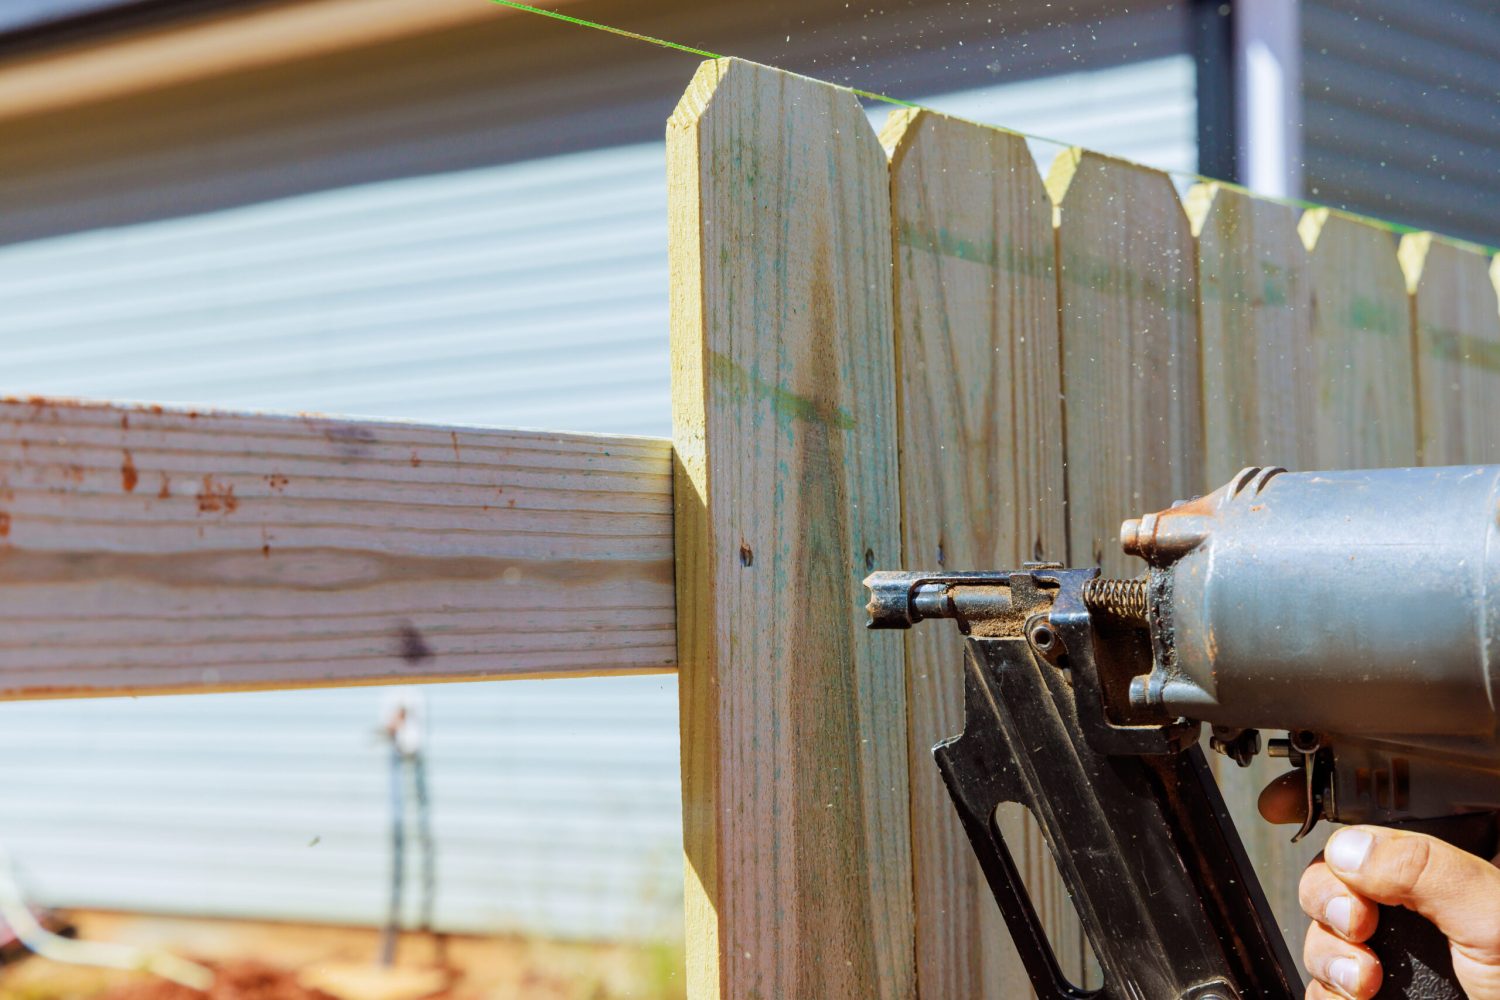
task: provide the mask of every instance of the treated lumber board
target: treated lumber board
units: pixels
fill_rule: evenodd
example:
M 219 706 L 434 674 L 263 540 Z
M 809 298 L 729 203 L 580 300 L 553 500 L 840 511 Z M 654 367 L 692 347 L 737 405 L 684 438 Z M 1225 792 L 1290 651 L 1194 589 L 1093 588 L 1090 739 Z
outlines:
M 1404 235 L 1397 251 L 1411 298 L 1412 325 L 1417 343 L 1419 461 L 1427 465 L 1500 463 L 1500 314 L 1490 258 L 1477 248 L 1422 232 Z
M 873 568 L 900 565 L 900 540 L 892 334 L 890 219 L 885 155 L 851 91 L 738 60 L 718 60 L 702 65 L 668 124 L 671 304 L 684 811 L 689 995 L 694 998 L 912 997 L 915 993 L 902 643 L 898 636 L 864 630 L 862 577 Z
M 1192 188 L 1184 201 L 1197 242 L 1203 379 L 1205 459 L 1205 488 L 1217 488 L 1246 465 L 1278 465 L 1293 469 L 1309 468 L 1314 456 L 1307 433 L 1314 420 L 1316 400 L 1309 374 L 1313 369 L 1309 260 L 1298 234 L 1299 210 L 1254 196 L 1243 190 L 1214 182 Z
M 1123 556 L 1118 541 L 1120 521 L 1198 494 L 1204 483 L 1195 249 L 1188 221 L 1170 179 L 1165 173 L 1075 147 L 1059 155 L 1048 172 L 1047 189 L 1058 208 L 1057 243 L 1060 329 L 1063 347 L 1070 563 L 1101 566 L 1106 575 L 1136 575 L 1141 563 Z
M 1310 261 L 1298 234 L 1299 209 L 1253 196 L 1240 188 L 1215 183 L 1195 186 L 1184 199 L 1197 244 L 1203 372 L 1205 463 L 1204 493 L 1228 481 L 1239 469 L 1251 465 L 1311 469 L 1316 459 L 1311 433 L 1316 405 L 1312 350 Z M 1288 828 L 1269 825 L 1257 813 L 1259 790 L 1289 768 L 1286 762 L 1261 755 L 1246 769 L 1219 755 L 1210 754 L 1224 797 L 1294 955 L 1300 955 L 1308 921 L 1296 898 L 1300 874 L 1322 844 L 1317 837 L 1292 845 Z
M 1406 283 L 1397 259 L 1395 239 L 1389 232 L 1353 217 L 1325 208 L 1307 210 L 1299 224 L 1299 232 L 1309 252 L 1313 292 L 1311 313 L 1317 401 L 1313 430 L 1315 467 L 1328 469 L 1409 466 L 1417 463 L 1416 414 L 1412 340 Z
M 1028 559 L 1065 557 L 1061 388 L 1051 204 L 1023 137 L 925 111 L 893 111 L 880 136 L 890 155 L 895 268 L 894 291 L 900 424 L 903 558 L 906 567 L 956 570 L 1018 566 Z M 963 729 L 962 638 L 953 628 L 928 626 L 905 633 L 919 995 L 926 997 L 1004 996 L 1028 988 L 1024 972 L 932 758 L 931 746 Z M 1077 982 L 1084 982 L 1082 935 L 1044 843 L 1011 815 L 1002 828 L 1059 951 L 1064 970 Z
M 663 440 L 187 411 L 35 399 L 0 401 L 0 696 L 26 698 L 660 671 L 675 665 L 670 443 Z

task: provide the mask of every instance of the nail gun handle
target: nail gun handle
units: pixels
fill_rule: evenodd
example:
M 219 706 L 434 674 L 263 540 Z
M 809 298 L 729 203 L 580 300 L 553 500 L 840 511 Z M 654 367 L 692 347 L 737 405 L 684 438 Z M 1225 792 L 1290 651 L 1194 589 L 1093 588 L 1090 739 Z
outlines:
M 1197 745 L 1179 753 L 1153 756 L 1101 754 L 1091 746 L 1079 724 L 1073 685 L 1063 669 L 1035 656 L 1024 637 L 971 638 L 966 642 L 964 730 L 934 748 L 935 759 L 1038 996 L 1047 1000 L 1291 1000 L 1302 995 L 1293 964 L 1259 891 Z M 1063 976 L 1016 864 L 994 818 L 1002 802 L 1023 805 L 1035 818 L 1096 958 L 1103 983 L 1087 990 Z M 1082 670 L 1089 637 L 1054 611 L 1049 620 L 1075 669 Z
M 1367 943 L 1379 958 L 1383 969 L 1382 987 L 1374 1000 L 1465 1000 L 1466 995 L 1455 976 L 1448 940 L 1432 923 L 1420 915 L 1403 907 L 1381 906 L 1377 928 Z M 1440 819 L 1391 824 L 1392 828 L 1428 834 L 1476 855 L 1490 858 L 1496 851 L 1496 821 L 1494 813 L 1477 813 Z

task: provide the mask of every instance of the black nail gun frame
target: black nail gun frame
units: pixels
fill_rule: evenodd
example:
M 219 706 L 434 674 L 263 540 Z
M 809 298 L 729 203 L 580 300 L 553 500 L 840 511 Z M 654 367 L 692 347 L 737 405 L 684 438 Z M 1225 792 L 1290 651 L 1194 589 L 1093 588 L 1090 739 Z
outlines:
M 1415 827 L 1477 852 L 1494 852 L 1500 793 L 1500 741 L 1489 691 L 1500 657 L 1500 466 L 1298 474 L 1250 468 L 1209 496 L 1125 523 L 1121 543 L 1151 566 L 1141 580 L 1102 580 L 1096 570 L 1031 563 L 1016 571 L 961 573 L 875 573 L 867 579 L 871 628 L 908 628 L 925 618 L 952 618 L 966 637 L 964 730 L 935 747 L 933 754 L 1036 992 L 1046 1000 L 1289 1000 L 1303 996 L 1302 982 L 1198 744 L 1202 723 L 1213 726 L 1211 747 L 1243 764 L 1261 750 L 1260 729 L 1287 731 L 1269 747 L 1304 775 L 1308 831 L 1320 819 Z M 1084 991 L 1064 978 L 994 816 L 1008 801 L 1027 807 L 1045 836 L 1103 973 L 1103 987 Z M 1429 923 L 1405 910 L 1383 908 L 1374 947 L 1386 971 L 1380 998 L 1462 999 L 1444 940 Z

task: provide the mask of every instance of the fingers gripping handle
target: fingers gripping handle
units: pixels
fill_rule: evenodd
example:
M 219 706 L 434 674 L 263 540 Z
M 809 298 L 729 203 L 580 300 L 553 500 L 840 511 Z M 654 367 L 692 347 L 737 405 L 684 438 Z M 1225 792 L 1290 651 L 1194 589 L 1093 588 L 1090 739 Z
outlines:
M 1427 919 L 1404 907 L 1381 906 L 1377 928 L 1368 943 L 1380 961 L 1383 971 L 1382 986 L 1375 1000 L 1465 1000 L 1466 996 L 1454 973 L 1450 948 L 1446 937 Z M 1478 856 L 1491 857 L 1496 851 L 1496 819 L 1494 814 L 1483 813 L 1398 824 L 1394 828 L 1431 835 Z
M 1418 914 L 1403 907 L 1381 906 L 1377 930 L 1368 942 L 1380 960 L 1384 975 L 1377 1000 L 1465 1000 L 1465 994 L 1455 976 L 1447 940 L 1435 926 Z

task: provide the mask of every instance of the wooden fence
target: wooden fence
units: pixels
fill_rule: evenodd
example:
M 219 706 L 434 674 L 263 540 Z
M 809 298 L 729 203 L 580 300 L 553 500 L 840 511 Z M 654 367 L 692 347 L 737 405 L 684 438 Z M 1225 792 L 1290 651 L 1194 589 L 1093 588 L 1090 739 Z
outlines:
M 1119 520 L 1213 488 L 1247 463 L 1306 468 L 1500 461 L 1500 317 L 1487 257 L 1424 233 L 1404 237 L 1322 208 L 1305 213 L 1212 183 L 1180 197 L 1166 174 L 1080 149 L 1065 152 L 1042 179 L 1020 135 L 902 108 L 877 136 L 851 91 L 750 63 L 721 59 L 701 67 L 669 124 L 674 440 L 475 430 L 20 400 L 0 404 L 0 693 L 15 698 L 680 670 L 690 996 L 706 998 L 945 998 L 1017 995 L 1025 982 L 939 781 L 928 748 L 959 726 L 959 646 L 951 628 L 897 635 L 863 630 L 861 578 L 872 568 L 994 568 L 1042 557 L 1133 573 L 1114 542 Z M 1253 816 L 1253 795 L 1268 769 L 1222 776 L 1250 847 L 1293 937 L 1298 854 Z M 1087 951 L 1034 828 L 1014 814 L 1005 819 L 1065 967 L 1087 981 Z

